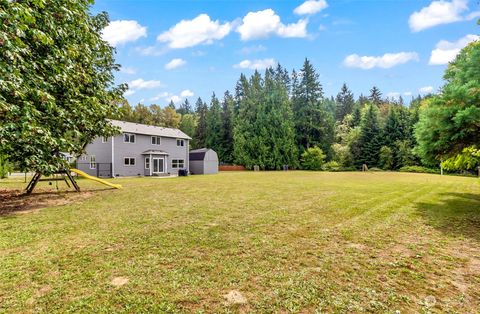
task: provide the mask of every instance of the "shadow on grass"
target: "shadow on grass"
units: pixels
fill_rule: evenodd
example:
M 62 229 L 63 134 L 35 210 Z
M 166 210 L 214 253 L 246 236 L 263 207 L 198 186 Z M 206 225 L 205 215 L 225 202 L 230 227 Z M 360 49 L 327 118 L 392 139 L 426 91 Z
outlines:
M 448 235 L 458 237 L 468 237 L 480 243 L 480 194 L 464 193 L 443 193 L 438 203 L 416 203 L 418 213 L 433 227 Z
M 29 195 L 25 194 L 25 190 L 14 190 L 10 189 L 4 190 L 0 190 L 0 217 L 7 216 L 18 213 L 26 213 L 47 207 L 65 205 L 87 198 L 93 195 L 93 192 L 108 190 L 110 189 L 83 190 L 81 192 L 71 191 L 38 190 Z

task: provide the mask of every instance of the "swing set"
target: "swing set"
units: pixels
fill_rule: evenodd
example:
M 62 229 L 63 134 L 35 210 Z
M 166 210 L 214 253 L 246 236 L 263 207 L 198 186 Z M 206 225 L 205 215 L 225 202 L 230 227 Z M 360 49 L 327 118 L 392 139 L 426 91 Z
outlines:
M 69 188 L 73 187 L 77 192 L 80 192 L 80 187 L 72 176 L 69 170 L 65 170 L 63 171 L 59 171 L 55 173 L 48 177 L 42 178 L 43 175 L 37 171 L 34 175 L 26 188 L 26 193 L 31 194 L 35 188 L 38 182 L 43 181 L 48 181 L 50 186 L 55 182 L 56 187 L 57 191 L 59 189 L 58 182 L 63 180 Z

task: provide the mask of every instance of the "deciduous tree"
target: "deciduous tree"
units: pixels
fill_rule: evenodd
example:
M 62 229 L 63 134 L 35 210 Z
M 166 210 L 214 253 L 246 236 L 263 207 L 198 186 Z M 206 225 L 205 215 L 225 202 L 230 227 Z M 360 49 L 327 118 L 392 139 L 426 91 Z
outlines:
M 110 23 L 107 14 L 103 13 L 94 16 L 90 12 L 90 6 L 94 1 L 72 1 L 53 0 L 49 1 L 0 1 L 0 150 L 23 171 L 37 171 L 48 174 L 69 166 L 59 153 L 66 152 L 76 155 L 81 154 L 88 143 L 98 136 L 110 136 L 118 132 L 106 118 L 117 115 L 118 109 L 117 103 L 127 86 L 115 86 L 113 72 L 120 67 L 114 62 L 114 49 L 101 38 L 101 31 Z

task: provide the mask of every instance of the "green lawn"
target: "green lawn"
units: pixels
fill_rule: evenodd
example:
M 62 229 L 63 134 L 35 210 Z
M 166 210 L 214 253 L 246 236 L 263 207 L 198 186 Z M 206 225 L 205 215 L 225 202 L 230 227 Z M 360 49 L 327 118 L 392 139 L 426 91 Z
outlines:
M 480 307 L 480 181 L 474 178 L 398 173 L 335 173 L 293 172 L 249 172 L 167 179 L 149 178 L 114 179 L 124 186 L 124 190 L 109 190 L 92 181 L 80 180 L 83 193 L 39 194 L 29 198 L 10 198 L 2 201 L 3 213 L 0 217 L 0 312 L 179 312 L 362 312 L 449 312 L 476 313 Z M 246 299 L 245 304 L 229 304 L 223 296 L 233 290 L 239 291 Z M 25 187 L 21 181 L 0 180 L 0 190 Z

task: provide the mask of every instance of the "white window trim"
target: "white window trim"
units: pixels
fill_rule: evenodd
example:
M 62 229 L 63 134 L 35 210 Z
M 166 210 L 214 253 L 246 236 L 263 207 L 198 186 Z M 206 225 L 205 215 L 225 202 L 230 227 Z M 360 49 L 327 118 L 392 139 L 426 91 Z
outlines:
M 131 167 L 136 166 L 136 158 L 134 157 L 124 157 L 124 166 L 127 167 Z M 134 160 L 134 164 L 132 164 L 134 165 L 130 164 L 130 159 L 133 159 Z M 129 163 L 128 165 L 125 163 L 126 159 L 129 159 Z
M 161 136 L 151 136 L 151 144 L 153 145 L 160 146 L 162 141 Z M 155 139 L 155 143 L 153 143 L 153 139 Z M 159 141 L 159 143 L 157 143 L 157 138 Z
M 185 142 L 184 139 L 177 139 L 179 138 L 176 139 L 177 143 L 177 147 L 184 147 L 185 146 Z M 179 145 L 179 142 L 180 140 L 183 145 Z
M 129 133 L 125 132 L 124 134 L 123 132 L 123 142 L 126 143 L 134 144 L 136 141 L 136 135 L 133 133 Z M 129 140 L 131 135 L 132 137 L 133 135 L 133 142 L 131 141 L 126 141 L 125 136 L 125 135 L 129 135 Z
M 172 168 L 173 169 L 180 169 L 185 168 L 185 159 L 176 158 L 178 159 L 173 159 L 171 160 Z M 180 168 L 180 163 L 183 166 L 181 167 Z
M 150 157 L 146 157 L 145 160 L 145 169 L 150 169 Z M 148 168 L 147 165 L 147 160 L 148 162 Z
M 102 137 L 102 143 L 107 143 L 108 141 L 108 137 Z
M 96 166 L 96 156 L 94 155 L 90 155 L 89 162 L 89 167 L 90 169 L 94 169 L 98 168 Z M 92 162 L 92 158 L 93 156 L 93 160 Z

